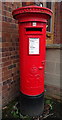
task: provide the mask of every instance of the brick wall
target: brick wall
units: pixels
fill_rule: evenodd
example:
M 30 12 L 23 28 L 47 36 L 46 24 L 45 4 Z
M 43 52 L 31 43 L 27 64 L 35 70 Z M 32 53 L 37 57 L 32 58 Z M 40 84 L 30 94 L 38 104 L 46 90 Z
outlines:
M 61 0 L 60 7 L 60 40 L 62 44 L 62 2 Z
M 0 120 L 1 120 L 2 116 L 2 65 L 1 67 L 2 61 L 2 23 L 1 25 L 2 21 L 2 8 L 1 10 L 2 6 L 1 1 L 0 3 Z
M 53 42 L 54 40 L 54 44 L 58 44 L 62 43 L 62 41 L 60 41 L 60 33 L 61 35 L 60 28 L 61 24 L 60 23 L 61 19 L 61 15 L 60 8 L 62 9 L 60 6 L 61 6 L 61 2 L 56 3 L 58 2 L 56 2 L 55 5 L 55 11 L 54 24 L 54 38 Z
M 19 93 L 19 41 L 18 26 L 17 21 L 14 20 L 12 15 L 12 11 L 17 8 L 20 7 L 21 7 L 21 3 L 19 3 L 13 2 L 15 3 L 7 2 L 3 2 L 2 5 L 2 49 L 0 46 L 0 51 L 2 51 L 2 64 L 0 63 L 1 68 L 2 66 L 2 82 L 3 86 L 2 87 L 2 91 L 3 105 L 5 105 L 10 101 L 14 99 Z M 1 46 L 1 42 L 0 44 Z

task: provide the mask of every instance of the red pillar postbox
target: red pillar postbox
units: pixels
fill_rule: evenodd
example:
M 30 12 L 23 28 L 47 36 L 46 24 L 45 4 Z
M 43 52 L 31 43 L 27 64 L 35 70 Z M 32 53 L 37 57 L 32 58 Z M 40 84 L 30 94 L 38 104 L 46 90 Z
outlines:
M 44 77 L 45 59 L 45 55 L 46 49 L 45 51 L 46 35 L 46 25 L 48 18 L 49 20 L 52 14 L 52 11 L 50 9 L 42 7 L 36 6 L 28 6 L 26 7 L 22 7 L 17 9 L 12 12 L 13 16 L 17 21 L 18 19 L 19 27 L 19 31 L 20 39 L 19 37 L 20 43 L 20 86 L 21 100 L 20 98 L 21 104 L 21 113 L 24 115 L 37 116 L 41 114 L 42 114 L 44 106 Z

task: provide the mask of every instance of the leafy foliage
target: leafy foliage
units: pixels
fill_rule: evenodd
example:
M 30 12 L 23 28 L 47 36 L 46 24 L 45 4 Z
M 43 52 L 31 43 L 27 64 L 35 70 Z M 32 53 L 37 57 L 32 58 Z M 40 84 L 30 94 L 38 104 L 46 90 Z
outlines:
M 18 100 L 14 100 L 16 101 L 11 102 L 8 106 L 4 107 L 3 112 L 3 120 L 6 118 L 6 120 L 9 118 L 13 119 L 12 118 L 14 119 L 12 120 L 16 119 L 17 120 L 36 120 L 34 117 L 34 119 L 31 117 L 27 115 L 25 116 L 21 115 L 19 108 L 17 107 L 18 103 Z M 43 115 L 42 116 L 42 120 L 47 117 L 52 115 L 59 116 L 57 117 L 61 116 L 59 114 L 60 110 L 59 106 L 59 102 L 56 101 L 56 100 L 48 98 L 45 98 L 45 102 L 44 100 L 45 105 L 43 106 L 45 106 Z M 40 119 L 39 118 L 39 120 L 40 120 Z

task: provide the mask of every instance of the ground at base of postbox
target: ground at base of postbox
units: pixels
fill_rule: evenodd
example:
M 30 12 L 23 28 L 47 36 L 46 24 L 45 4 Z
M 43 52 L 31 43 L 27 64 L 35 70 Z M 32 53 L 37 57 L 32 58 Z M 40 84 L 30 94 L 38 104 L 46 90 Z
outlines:
M 45 102 L 43 103 L 45 103 L 44 107 L 45 105 L 44 110 L 44 111 L 42 115 L 38 117 L 31 117 L 27 115 L 25 116 L 21 115 L 19 108 L 19 101 L 18 103 L 19 99 L 20 98 L 15 98 L 17 99 L 13 101 L 8 104 L 7 106 L 3 107 L 3 111 L 2 109 L 3 113 L 2 116 L 2 120 L 61 120 L 62 113 L 61 110 L 62 102 L 58 101 L 55 99 L 49 98 L 45 98 Z

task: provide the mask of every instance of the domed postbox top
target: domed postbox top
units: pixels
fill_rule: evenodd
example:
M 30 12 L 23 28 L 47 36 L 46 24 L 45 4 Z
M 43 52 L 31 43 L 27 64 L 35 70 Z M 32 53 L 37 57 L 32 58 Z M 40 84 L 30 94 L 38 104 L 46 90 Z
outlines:
M 12 14 L 14 18 L 15 19 L 23 21 L 22 18 L 26 20 L 27 22 L 27 18 L 28 20 L 30 16 L 30 21 L 31 21 L 33 17 L 34 20 L 34 22 L 37 15 L 39 19 L 39 17 L 46 20 L 47 20 L 51 17 L 53 13 L 51 9 L 43 7 L 37 6 L 25 6 L 27 7 L 22 7 L 17 9 L 12 12 Z

